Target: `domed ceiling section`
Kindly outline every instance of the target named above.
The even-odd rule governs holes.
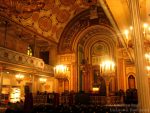
[[[24,26],[24,27],[29,29],[37,33],[37,35],[43,36],[48,39],[53,40],[57,43],[64,28],[71,19],[80,12],[88,8],[92,4],[96,4],[97,2],[97,0],[88,1],[84,0],[44,0],[45,4],[44,8],[40,11],[38,11],[31,13],[13,14],[2,12],[1,13],[2,15],[7,17],[14,21],[15,22]]]

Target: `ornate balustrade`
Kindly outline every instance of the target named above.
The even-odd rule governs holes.
[[[20,65],[28,67],[32,69],[39,69],[44,72],[51,73],[53,73],[53,67],[45,64],[43,60],[39,58],[29,56],[25,54],[21,53],[11,50],[1,47],[0,48],[0,62],[3,63],[7,64]]]
[[[53,66],[45,64],[44,65],[44,69],[43,70],[44,72],[54,74],[54,71]]]

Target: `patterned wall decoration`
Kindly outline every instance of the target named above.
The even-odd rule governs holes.
[[[92,64],[95,65],[99,65],[99,64],[102,60],[107,58],[109,55],[110,57],[109,48],[105,43],[97,42],[97,43],[93,45],[91,52],[92,58]]]
[[[32,21],[36,22],[37,20],[38,22],[39,14],[38,12],[34,12],[32,15]]]
[[[31,17],[32,15],[32,13],[25,13],[23,14],[22,14],[19,16],[23,19],[27,19]]]
[[[63,23],[67,21],[69,19],[70,15],[68,11],[66,10],[60,10],[58,13],[56,19],[57,17],[58,22]]]
[[[45,11],[49,10],[54,7],[55,3],[55,0],[45,0],[45,5],[44,10],[47,10]]]
[[[63,27],[59,27],[61,28],[57,29],[56,34],[57,39],[59,39],[59,36],[60,38],[62,31],[63,33]]]
[[[76,0],[60,0],[61,3],[66,6],[69,6],[75,3]]]
[[[89,5],[87,5],[82,1],[84,0],[44,0],[45,4],[44,8],[40,11],[38,11],[31,13],[21,14],[15,15],[17,14],[13,14],[1,13],[5,16],[9,18],[16,23],[31,31],[34,31],[36,34],[37,35],[41,36],[47,39],[53,40],[57,43],[59,42],[61,34],[65,27],[71,20],[75,16],[80,12],[85,10],[89,8]],[[56,33],[60,32],[59,33],[59,34]]]
[[[109,51],[108,47],[103,44],[99,43],[98,43],[94,45],[92,49],[92,55],[93,55],[96,56],[94,55],[98,56],[109,55]]]
[[[51,10],[52,10],[52,14],[56,14],[59,13],[60,8],[59,7],[58,5],[54,5]]]
[[[48,32],[51,28],[52,26],[52,22],[50,18],[45,16],[44,16],[40,18],[38,24],[39,22],[39,27],[44,31]]]

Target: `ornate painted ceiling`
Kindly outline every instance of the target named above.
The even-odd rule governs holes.
[[[87,10],[90,6],[94,4],[94,5],[101,6],[106,14],[111,23],[115,30],[119,33],[121,33],[124,29],[128,28],[131,24],[130,11],[129,12],[128,0],[44,0],[45,4],[44,8],[42,10],[33,12],[34,13],[26,13],[18,14],[12,13],[0,12],[0,16],[3,18],[1,20],[5,19],[9,20],[11,24],[8,30],[9,30],[10,35],[12,33],[24,39],[34,38],[38,38],[37,39],[38,42],[44,45],[53,43],[55,44],[59,43],[59,40],[64,29],[69,22],[77,15],[81,12]],[[149,19],[145,19],[149,16],[147,16],[149,10],[148,5],[149,4],[148,0],[140,0],[140,9],[142,13],[141,14],[143,21],[147,21]],[[0,26],[4,27],[2,21]],[[122,43],[123,43],[122,39],[120,39]]]
[[[40,11],[35,12],[31,13],[15,14],[10,14],[3,12],[1,12],[1,14],[12,20],[14,22],[22,26],[31,31],[35,32],[36,34],[41,36],[45,38],[46,39],[51,40],[57,43],[64,28],[69,21],[76,15],[87,8],[89,8],[89,4],[83,0],[45,0],[45,4],[44,8]],[[25,35],[23,31],[19,29],[15,32]]]

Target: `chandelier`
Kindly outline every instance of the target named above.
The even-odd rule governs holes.
[[[39,78],[39,82],[42,84],[45,84],[47,80],[46,78]]]
[[[115,76],[115,65],[114,61],[110,60],[104,60],[100,65],[100,75],[104,78],[106,85],[106,96],[109,97],[109,87],[111,86],[109,86],[111,78]],[[107,104],[111,104],[109,102],[109,99],[107,99]]]
[[[145,59],[145,64],[146,66],[145,67],[147,76],[148,75],[150,75],[150,45],[149,47],[150,41],[150,25],[146,23],[143,23],[142,30],[144,43],[145,55],[144,53]],[[134,45],[133,44],[131,40],[132,40],[133,36],[132,32],[133,28],[131,25],[128,30],[127,28],[124,32],[125,36],[125,41],[128,49],[129,48],[133,48]]]
[[[19,82],[23,81],[24,77],[24,75],[22,74],[18,74],[15,76],[18,83],[21,83]]]
[[[54,68],[54,72],[55,78],[60,79],[68,79],[68,67],[65,65],[56,65]]]
[[[45,5],[43,0],[0,0],[0,11],[6,13],[6,12],[9,13],[14,13],[18,14],[23,13],[27,13],[41,10]]]
[[[103,61],[100,65],[100,74],[103,75],[107,75],[107,76],[115,72],[115,63],[113,61],[109,60],[107,60]]]

